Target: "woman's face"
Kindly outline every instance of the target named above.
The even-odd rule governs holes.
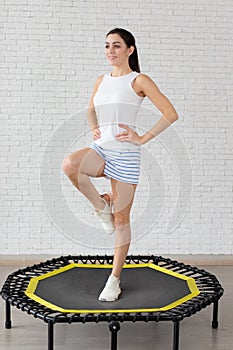
[[[105,51],[106,57],[108,61],[111,65],[118,66],[120,66],[126,63],[128,64],[128,60],[129,56],[133,51],[134,47],[132,45],[129,49],[126,45],[123,39],[117,34],[109,34],[106,39],[105,46]]]

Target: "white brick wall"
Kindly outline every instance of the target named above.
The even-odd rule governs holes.
[[[129,253],[151,254],[233,254],[232,229],[233,218],[232,207],[233,188],[232,165],[232,129],[233,123],[230,118],[233,111],[232,94],[232,37],[233,2],[228,0],[218,1],[208,0],[126,1],[40,0],[0,0],[0,24],[1,66],[0,70],[1,148],[1,216],[0,229],[1,235],[0,254],[26,254],[113,253],[114,238],[105,235],[96,221],[89,214],[92,206],[71,184],[59,168],[62,158],[71,152],[89,145],[92,140],[89,131],[82,136],[82,130],[88,130],[86,111],[95,81],[98,75],[109,72],[111,68],[105,59],[104,50],[105,35],[111,28],[120,27],[128,29],[135,35],[142,72],[149,75],[174,105],[179,115],[179,120],[157,137],[143,146],[142,174],[131,213],[133,241]],[[139,131],[152,127],[162,114],[146,97],[139,114]],[[179,197],[183,200],[173,224],[180,218],[180,222],[172,232],[166,232]],[[110,183],[104,179],[92,179],[100,192],[110,189]],[[193,186],[191,194],[189,192],[191,181]],[[41,173],[48,175],[41,180]],[[41,188],[43,180],[46,187]]]

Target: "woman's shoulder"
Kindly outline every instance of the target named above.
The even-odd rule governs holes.
[[[135,84],[134,86],[136,91],[140,92],[142,97],[146,97],[146,94],[144,92],[145,86],[147,86],[150,81],[151,83],[152,79],[146,74],[141,72],[137,74],[135,80]]]
[[[98,87],[101,83],[102,82],[105,75],[106,74],[101,74],[103,75],[99,75],[96,79],[95,84],[94,83],[96,90]]]
[[[144,81],[147,80],[151,80],[150,76],[144,73],[140,72],[141,73],[138,73],[137,79],[140,79]]]
[[[102,82],[103,79],[106,74],[102,74],[97,77],[97,82]]]
[[[148,75],[144,73],[139,73],[136,78],[137,79],[135,79],[140,87],[142,87],[150,83],[154,82],[152,78]]]

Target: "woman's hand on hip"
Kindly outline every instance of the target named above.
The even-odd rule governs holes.
[[[116,135],[115,136],[116,140],[117,140],[121,142],[127,141],[137,145],[141,145],[141,141],[142,137],[138,135],[135,131],[126,125],[124,124],[117,124],[121,127],[127,130]]]
[[[101,137],[101,133],[99,128],[97,126],[96,128],[92,129],[92,135],[94,139],[95,140],[100,138]]]

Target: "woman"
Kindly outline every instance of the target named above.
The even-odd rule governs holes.
[[[116,301],[121,293],[120,282],[120,277],[125,259],[127,255],[131,239],[130,220],[130,213],[139,177],[141,145],[149,141],[178,119],[176,111],[171,103],[162,93],[150,77],[140,73],[137,50],[134,37],[129,31],[121,28],[115,28],[106,35],[105,52],[108,62],[113,68],[112,73],[100,75],[96,81],[88,109],[88,120],[92,130],[93,141],[89,147],[77,151],[65,158],[62,166],[63,170],[77,189],[91,202],[95,209],[94,213],[101,221],[105,231],[111,233],[115,230],[116,238],[114,253],[113,269],[98,299],[102,301]],[[142,100],[147,96],[163,114],[160,120],[147,132],[140,136],[135,132],[133,124],[136,120],[137,112]],[[89,177],[105,177],[111,180],[112,193],[99,194]]]

